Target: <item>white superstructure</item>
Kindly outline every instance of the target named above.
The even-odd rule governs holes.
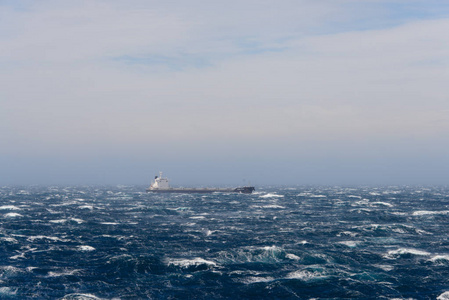
[[[159,176],[155,176],[154,180],[146,191],[148,192],[167,193],[202,193],[225,192],[245,193],[249,194],[252,193],[256,188],[249,186],[233,188],[182,188],[184,187],[177,188],[173,188],[169,186],[169,182],[168,178],[162,178],[162,173],[160,171]]]
[[[153,182],[151,183],[150,188],[151,190],[162,189],[169,189],[169,183],[168,178],[163,178],[162,175],[162,171],[161,173],[160,171],[159,176],[155,176],[155,178]]]

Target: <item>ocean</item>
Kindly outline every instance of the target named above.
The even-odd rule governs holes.
[[[0,299],[440,299],[449,299],[449,187],[328,187],[308,186],[286,187],[257,187],[254,194],[147,194],[143,186],[108,186],[0,187]]]

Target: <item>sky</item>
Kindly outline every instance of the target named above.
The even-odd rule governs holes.
[[[198,0],[183,1],[119,0],[55,1],[0,0],[0,185],[148,184],[160,170],[176,185],[352,185],[447,185],[449,178],[449,2],[445,0],[231,0],[224,1]]]

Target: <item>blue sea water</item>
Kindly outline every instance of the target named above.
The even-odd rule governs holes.
[[[311,299],[449,299],[449,187],[293,187],[287,188],[261,187],[253,194],[147,194],[141,186],[97,187],[0,187],[0,299],[15,299]]]

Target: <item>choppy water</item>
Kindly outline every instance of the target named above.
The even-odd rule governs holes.
[[[146,194],[143,187],[0,187],[0,298],[25,299],[238,299],[334,299],[345,298],[378,299],[408,298],[417,299],[449,299],[449,188],[433,187],[340,188],[336,187],[259,188],[253,195],[233,194]]]

